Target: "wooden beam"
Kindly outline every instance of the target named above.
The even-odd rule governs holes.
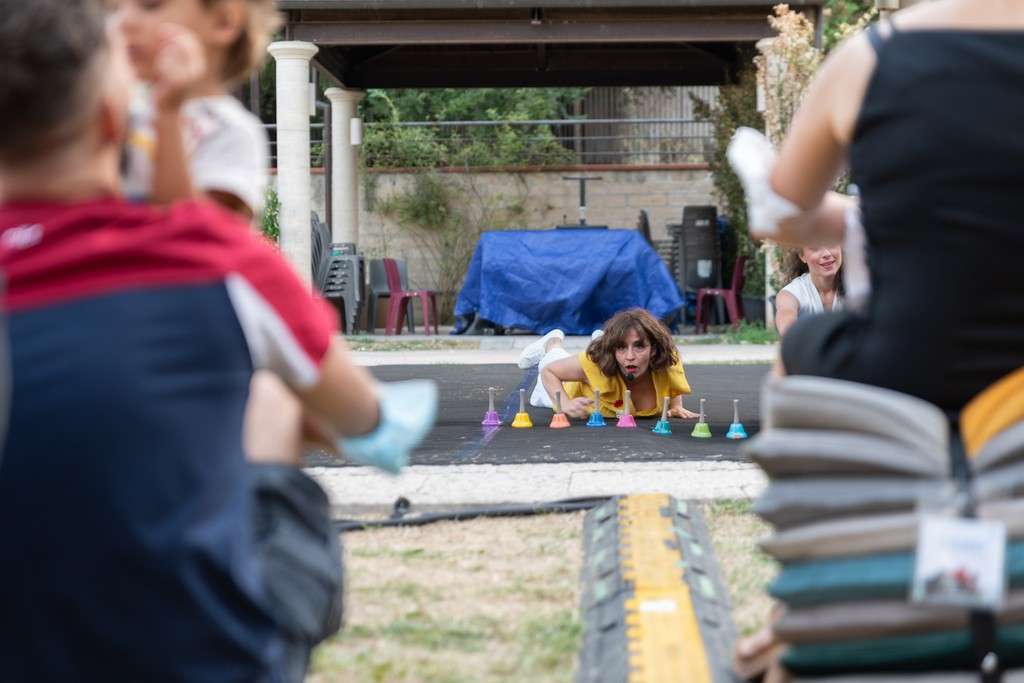
[[[421,45],[577,43],[609,44],[622,43],[655,43],[753,41],[774,35],[764,16],[756,18],[711,19],[699,22],[679,19],[663,19],[659,21],[631,20],[601,22],[587,21],[546,22],[534,26],[528,21],[482,21],[446,22],[420,21],[390,22],[362,21],[324,23],[299,23],[292,26],[293,39],[312,42],[318,45],[358,46],[363,45]]]
[[[522,9],[541,8],[547,9],[580,7],[582,0],[278,0],[277,4],[280,10],[336,10],[340,8],[351,10],[375,11],[453,9],[468,11],[497,8],[518,8]],[[585,5],[592,8],[625,9],[639,7],[693,8],[706,10],[739,7],[755,7],[770,10],[779,0],[586,0]],[[795,8],[822,6],[824,0],[792,0],[787,4]]]
[[[320,49],[313,59],[314,63],[320,68],[320,72],[336,87],[346,87],[344,80],[348,65],[341,51],[329,49]]]
[[[720,70],[679,71],[623,72],[565,71],[507,71],[486,76],[476,72],[463,72],[440,75],[432,73],[388,72],[377,72],[365,80],[357,77],[348,86],[361,89],[374,88],[511,88],[592,87],[689,86],[722,85],[729,83],[727,75],[723,76]]]
[[[346,72],[345,82],[350,87],[364,88],[435,87],[547,87],[645,85],[708,85],[728,82],[732,65],[683,46],[642,51],[575,48],[565,49],[546,48],[546,69],[538,69],[536,48],[495,50],[489,49],[428,50],[408,48],[365,65],[353,65]]]
[[[558,8],[533,11],[529,9],[517,8],[483,9],[470,11],[450,9],[388,10],[367,11],[363,10],[341,9],[293,12],[290,16],[291,23],[346,23],[364,21],[393,23],[415,21],[450,22],[479,21],[503,21],[514,22],[540,19],[550,23],[585,21],[600,21],[681,19],[697,22],[715,19],[742,18],[765,18],[772,12],[759,8],[727,8],[719,9],[678,7],[674,8],[640,7],[624,8],[597,8],[583,5],[570,8]]]

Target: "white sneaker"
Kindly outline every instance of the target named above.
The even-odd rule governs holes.
[[[539,339],[531,343],[524,348],[519,357],[517,362],[518,368],[525,369],[536,366],[544,356],[547,342],[551,339],[556,338],[564,340],[565,333],[558,329],[554,329]]]
[[[592,342],[597,340],[603,337],[605,333],[602,329],[598,329],[593,331],[590,338]]]

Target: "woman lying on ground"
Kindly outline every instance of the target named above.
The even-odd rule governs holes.
[[[842,274],[843,254],[840,246],[831,247],[790,249],[784,256],[782,267],[784,277],[788,282],[776,297],[776,326],[780,335],[784,335],[788,328],[799,318],[824,312],[839,311],[843,309]]]
[[[591,343],[585,351],[572,357],[563,347],[564,332],[556,329],[525,348],[518,361],[519,367],[526,369],[539,364],[538,380],[529,403],[536,407],[553,407],[552,397],[557,391],[562,393],[561,409],[569,417],[586,418],[594,409],[594,391],[600,391],[600,406],[595,407],[605,416],[612,417],[624,410],[625,390],[631,391],[632,413],[637,416],[652,416],[660,414],[664,396],[671,397],[669,417],[695,418],[699,415],[683,408],[682,395],[691,393],[676,347],[667,329],[645,309],[633,308],[616,314],[599,330],[594,332]]]

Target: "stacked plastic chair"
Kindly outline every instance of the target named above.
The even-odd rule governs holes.
[[[774,631],[787,644],[782,662],[798,681],[840,676],[837,680],[882,681],[919,675],[924,680],[979,681],[979,655],[975,652],[970,613],[964,608],[926,606],[910,602],[920,512],[947,505],[972,493],[978,517],[1004,521],[1007,529],[1006,568],[1008,592],[1005,608],[996,616],[995,655],[1002,670],[1024,666],[1024,499],[1024,423],[1003,431],[963,466],[973,471],[973,481],[952,475],[949,421],[937,407],[907,395],[854,383],[808,377],[792,377],[766,385],[762,402],[762,432],[748,443],[746,452],[769,476],[769,484],[754,508],[775,530],[761,548],[782,564],[768,592],[786,608]]]

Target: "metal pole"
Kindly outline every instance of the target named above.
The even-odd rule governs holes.
[[[580,195],[579,218],[580,225],[586,225],[586,181],[584,177],[579,178]]]
[[[249,104],[250,112],[259,118],[261,113],[260,108],[261,94],[260,71],[255,71],[250,77],[249,96]]]
[[[587,225],[586,220],[586,181],[591,180],[602,180],[603,178],[599,176],[563,176],[562,180],[579,180],[579,186],[580,201],[579,208],[579,218],[578,225],[582,227]]]
[[[757,84],[757,110],[763,113],[766,108],[767,89],[772,86],[769,81],[778,77],[782,70],[778,67],[777,59],[770,56],[767,52],[775,38],[767,38],[756,42],[756,48],[765,58],[765,67]],[[773,278],[776,268],[774,243],[769,240],[761,247],[764,251],[765,257],[764,275],[765,279],[764,303],[765,313],[765,329],[775,329],[775,319],[772,298],[776,293],[773,283]]]
[[[573,146],[576,156],[577,164],[583,164],[583,156],[582,125],[578,123],[573,125]],[[573,102],[573,117],[582,117],[582,106],[580,101]]]

